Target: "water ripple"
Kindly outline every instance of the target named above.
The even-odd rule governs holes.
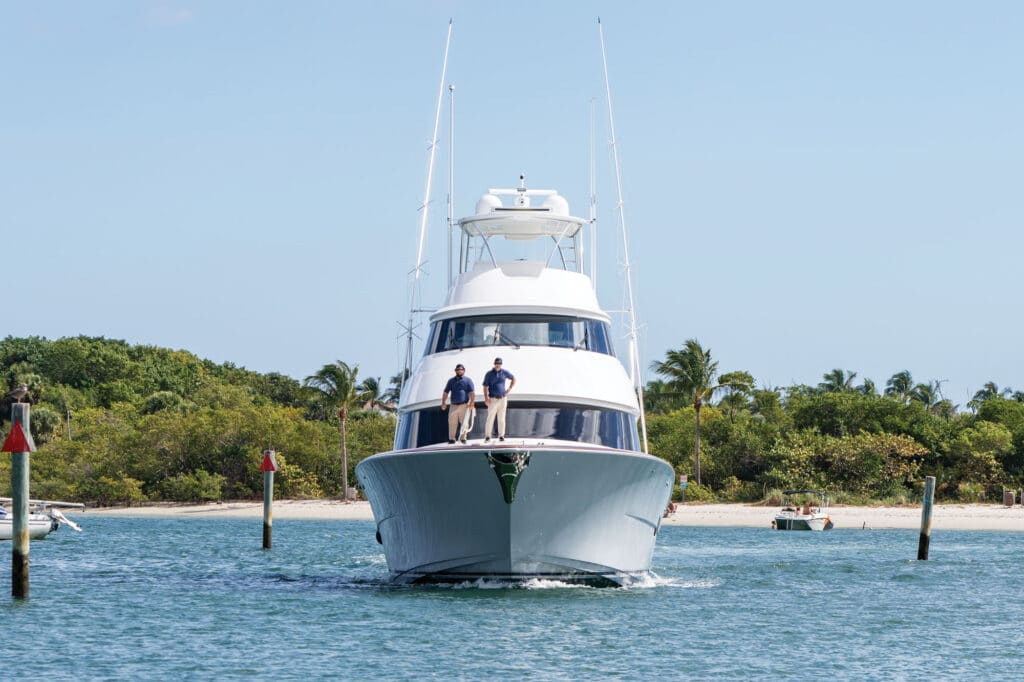
[[[896,678],[983,679],[1020,670],[1024,637],[1016,615],[1024,611],[1024,589],[1016,553],[1018,534],[934,532],[929,562],[916,561],[916,531],[780,533],[764,529],[702,529],[666,526],[659,534],[653,572],[623,589],[590,588],[546,579],[519,584],[479,580],[450,586],[393,585],[370,522],[278,521],[273,551],[261,551],[261,524],[238,520],[87,518],[85,534],[58,533],[32,545],[32,599],[22,604],[0,599],[4,630],[35,646],[4,648],[2,668],[22,678],[161,679],[355,679],[662,678],[792,679],[812,674],[844,678]],[[0,582],[10,581],[9,562],[3,561]]]

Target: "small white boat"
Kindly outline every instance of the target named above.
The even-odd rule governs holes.
[[[776,515],[772,522],[772,528],[779,530],[804,530],[817,531],[830,530],[835,526],[830,518],[828,508],[828,498],[824,492],[816,490],[786,490],[784,494],[784,507]],[[819,501],[816,505],[807,499],[811,496],[816,496]]]
[[[28,517],[29,539],[41,539],[65,524],[76,531],[81,532],[81,527],[76,523],[65,516],[57,507],[80,509],[85,509],[83,504],[41,500],[29,500],[30,507]],[[0,540],[11,540],[13,536],[13,512],[4,505],[11,504],[12,498],[0,498]]]

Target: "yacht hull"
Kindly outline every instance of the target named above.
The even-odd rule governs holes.
[[[656,535],[671,492],[673,473],[667,462],[641,453],[580,446],[512,446],[486,447],[470,445],[427,448],[382,453],[362,461],[355,471],[371,504],[390,573],[400,582],[448,582],[489,578],[518,581],[539,578],[608,585],[622,584],[649,572]]]

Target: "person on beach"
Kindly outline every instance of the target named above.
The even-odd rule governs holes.
[[[504,441],[506,433],[506,421],[507,397],[516,383],[515,377],[509,372],[503,368],[502,358],[498,357],[494,361],[494,367],[486,373],[482,383],[487,414],[485,428],[485,443],[490,442],[493,431],[494,423],[497,419],[499,441]],[[506,388],[506,380],[511,380],[510,384]]]
[[[462,424],[467,410],[474,410],[475,388],[473,380],[465,376],[465,367],[460,363],[455,366],[455,376],[449,379],[444,388],[441,401],[441,411],[449,409],[447,403],[450,395],[451,403],[448,418],[448,444],[454,444],[458,426]],[[460,437],[461,442],[465,443],[468,434],[463,431]]]

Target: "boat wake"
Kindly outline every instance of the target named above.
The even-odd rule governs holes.
[[[690,589],[705,589],[718,587],[720,583],[712,580],[686,580],[676,577],[662,577],[650,572],[647,576],[639,578],[636,582],[623,586],[627,589],[677,588]]]
[[[331,576],[274,574],[266,578],[284,587],[305,590],[343,590],[352,589],[417,590],[421,591],[440,590],[520,590],[529,591],[552,590],[603,590],[607,587],[570,582],[556,579],[534,578],[518,580],[495,578],[481,578],[457,582],[435,583],[398,583],[385,576]],[[718,587],[720,583],[713,580],[688,580],[677,577],[663,577],[653,573],[642,576],[633,576],[618,588],[625,590],[662,589],[666,588],[689,589],[706,589]]]

